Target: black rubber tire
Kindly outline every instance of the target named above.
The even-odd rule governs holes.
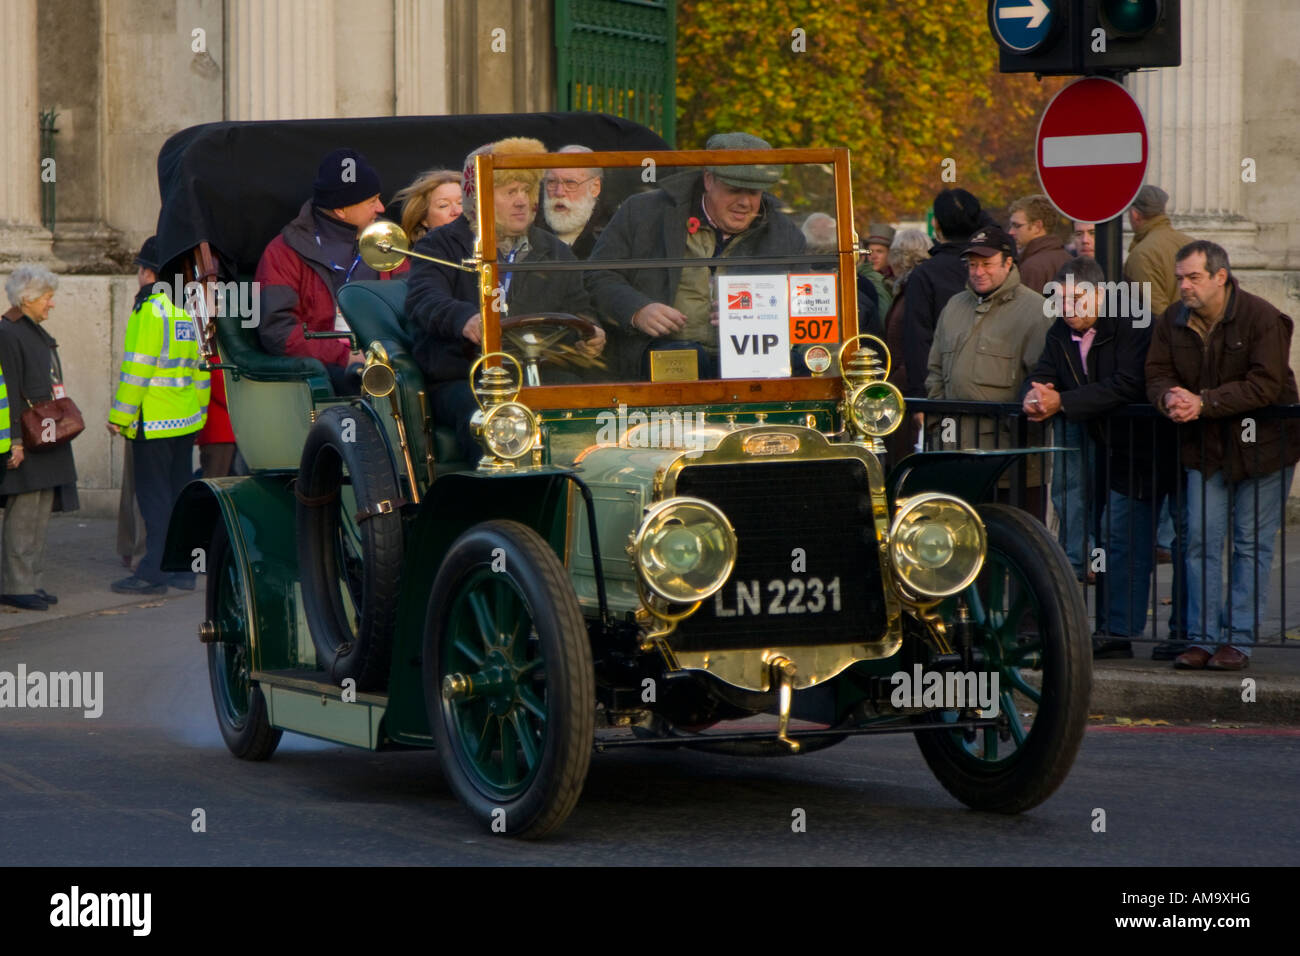
[[[586,625],[569,577],[561,561],[536,531],[516,521],[496,520],[473,525],[452,544],[437,574],[429,600],[422,643],[423,681],[428,718],[444,774],[459,799],[489,830],[520,838],[540,838],[560,826],[574,809],[585,783],[594,741],[595,677]],[[473,768],[455,728],[451,703],[443,699],[443,644],[457,596],[469,577],[491,567],[498,547],[505,555],[505,569],[493,572],[506,578],[531,619],[530,641],[535,635],[543,659],[546,732],[537,769],[525,790],[507,799],[492,793]]]
[[[252,684],[246,695],[246,709],[242,715],[237,712],[245,701],[244,695],[231,685],[228,678],[228,655],[236,655],[235,667],[252,670],[251,647],[246,631],[240,640],[207,644],[207,651],[210,681],[219,730],[229,750],[238,758],[257,761],[266,760],[274,753],[283,732],[270,726],[266,702],[259,685]],[[208,552],[206,595],[207,620],[216,622],[223,600],[239,602],[241,587],[235,562],[235,555],[223,522],[219,520]]]
[[[1086,728],[1092,679],[1091,643],[1083,597],[1065,553],[1040,522],[1018,508],[986,503],[977,509],[986,526],[990,556],[995,553],[1020,575],[1037,602],[1036,614],[1041,641],[1041,697],[1034,720],[1021,746],[999,766],[985,765],[959,744],[960,733],[928,730],[916,733],[919,748],[938,780],[954,797],[973,809],[1012,814],[1027,810],[1046,800],[1068,776]],[[973,645],[981,646],[978,632]],[[981,580],[990,572],[981,570]]]
[[[319,664],[336,684],[352,677],[358,691],[383,691],[387,685],[404,549],[402,519],[398,504],[398,484],[387,446],[368,411],[344,404],[328,408],[319,415],[304,443],[297,483],[297,545],[304,609]],[[355,524],[355,516],[344,515],[341,496],[345,469],[360,510],[367,512],[386,500],[396,507]],[[339,557],[350,525],[359,527],[361,541],[360,568]],[[343,601],[340,587],[348,585],[359,618],[354,627]]]

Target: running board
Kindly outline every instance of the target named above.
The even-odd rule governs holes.
[[[349,701],[344,701],[342,688],[333,684],[311,679],[301,671],[287,673],[254,671],[249,678],[260,685],[267,704],[269,722],[273,727],[355,747],[377,750],[379,746],[382,720],[388,705],[388,696],[372,693],[355,693],[348,691]]]

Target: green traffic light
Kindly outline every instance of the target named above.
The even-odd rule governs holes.
[[[1139,36],[1149,31],[1159,22],[1162,11],[1162,0],[1100,0],[1099,11],[1101,21],[1109,32],[1125,36]]]

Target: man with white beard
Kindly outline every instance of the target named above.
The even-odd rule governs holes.
[[[537,225],[553,233],[570,247],[577,258],[587,259],[607,219],[605,215],[595,215],[602,186],[602,170],[597,168],[557,168],[546,171],[542,181],[542,197]],[[579,145],[567,145],[556,152],[563,153],[591,153],[592,149]]]

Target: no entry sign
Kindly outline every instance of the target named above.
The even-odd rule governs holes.
[[[1144,118],[1136,101],[1120,83],[1109,79],[1092,77],[1079,80],[1062,89],[1049,104],[1041,117],[1036,142],[1037,169],[1042,188],[1059,211],[1068,219],[1094,223],[1111,220],[1129,207],[1141,187],[1148,162],[1148,140]]]

